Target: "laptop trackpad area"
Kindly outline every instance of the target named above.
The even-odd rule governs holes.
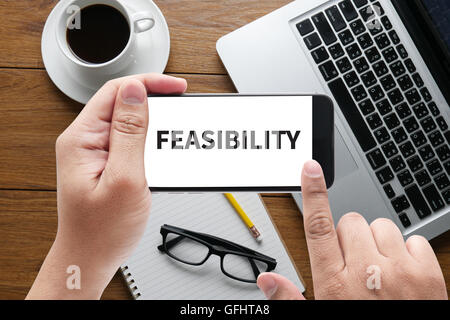
[[[340,133],[339,129],[335,125],[335,180],[339,180],[345,177],[359,169]]]

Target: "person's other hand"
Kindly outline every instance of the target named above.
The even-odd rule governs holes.
[[[118,268],[134,250],[143,234],[149,214],[151,197],[144,171],[144,151],[148,120],[147,93],[175,94],[185,92],[187,84],[186,80],[158,74],[148,74],[121,78],[107,82],[93,97],[74,121],[58,138],[56,144],[57,172],[58,227],[56,239],[49,256],[55,256],[60,269],[55,270],[54,263],[52,268],[54,272],[61,272],[65,274],[67,266],[72,264],[80,266],[84,288],[90,285],[95,293],[91,297],[99,296]],[[48,257],[42,268],[45,269]]]
[[[349,213],[342,217],[335,230],[328,201],[328,197],[321,166],[316,161],[310,161],[305,164],[302,174],[302,188],[304,225],[310,260],[314,287],[315,299],[448,299],[444,278],[436,257],[428,241],[420,236],[412,236],[405,242],[399,228],[389,219],[377,219],[369,225],[363,217],[356,213]],[[259,276],[257,284],[269,299],[305,299],[298,289],[288,280],[278,275],[270,273],[264,273]]]

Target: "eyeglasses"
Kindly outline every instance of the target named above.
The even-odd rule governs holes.
[[[196,232],[164,224],[161,228],[160,232],[163,239],[163,244],[157,247],[160,251],[165,253],[172,258],[183,263],[196,266],[201,265],[206,262],[211,255],[216,255],[220,257],[221,261],[221,269],[224,274],[229,277],[236,280],[251,283],[256,283],[257,276],[262,272],[268,272],[274,270],[277,264],[276,260],[253,250],[227,240],[210,235]]]

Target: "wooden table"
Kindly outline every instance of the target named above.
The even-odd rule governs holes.
[[[41,34],[47,16],[58,0],[2,0],[0,6],[0,121],[0,299],[21,299],[25,297],[53,241],[57,226],[55,161],[54,146],[56,138],[75,118],[83,106],[69,99],[54,86],[44,69],[40,51]],[[156,0],[157,4],[165,15],[171,32],[171,53],[166,72],[188,79],[189,92],[236,92],[215,50],[215,42],[221,36],[289,2],[285,0]],[[289,194],[264,195],[264,200],[307,286],[306,297],[313,298],[312,280],[309,261],[300,213]],[[447,288],[450,293],[450,231],[432,241],[447,280]],[[120,276],[116,275],[102,297],[106,299],[129,299],[130,295]]]

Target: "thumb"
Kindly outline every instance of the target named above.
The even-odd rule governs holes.
[[[118,178],[125,179],[134,183],[141,183],[145,184],[144,156],[145,142],[148,124],[148,112],[147,91],[142,82],[134,79],[124,80],[119,89],[116,98],[112,117],[110,133],[108,163],[105,169],[107,173],[112,174],[112,178]]]
[[[262,290],[268,300],[305,300],[304,296],[294,284],[286,278],[278,274],[266,272],[259,275],[257,281],[257,286]]]

